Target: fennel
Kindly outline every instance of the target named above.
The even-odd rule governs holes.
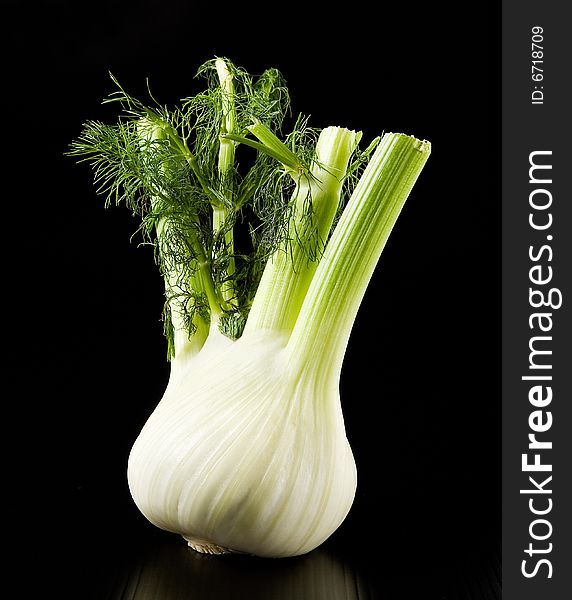
[[[123,203],[141,218],[140,233],[155,246],[157,263],[165,280],[164,328],[172,374],[164,395],[135,442],[129,458],[128,479],[133,499],[144,515],[158,527],[181,534],[196,551],[216,553],[233,551],[275,557],[302,554],[318,546],[334,532],[349,512],[356,491],[356,466],[346,437],[339,395],[339,382],[345,350],[363,295],[392,228],[431,151],[429,143],[404,134],[386,133],[360,151],[361,133],[338,127],[315,130],[300,116],[289,134],[281,133],[291,103],[283,77],[273,68],[254,78],[228,60],[218,58],[205,63],[197,72],[207,80],[207,89],[182,101],[182,107],[170,109],[155,102],[147,106],[120,88],[106,101],[119,102],[123,110],[116,125],[88,122],[69,153],[93,164],[96,184],[108,203]]]

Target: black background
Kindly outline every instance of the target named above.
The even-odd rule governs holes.
[[[151,2],[46,0],[33,3],[5,2],[8,47],[4,114],[16,160],[9,168],[14,187],[7,192],[9,258],[14,270],[7,322],[16,345],[14,375],[27,391],[18,404],[24,411],[18,422],[33,454],[32,477],[23,476],[20,508],[30,526],[17,561],[33,572],[43,566],[42,589],[75,598],[301,598],[492,598],[498,595],[500,524],[500,203],[497,190],[500,162],[498,87],[499,20],[493,1],[458,10],[434,3],[330,4]],[[155,530],[139,513],[129,497],[125,475],[128,452],[143,423],[162,395],[169,373],[161,327],[162,285],[149,250],[129,241],[137,224],[123,208],[105,210],[93,189],[90,170],[63,155],[86,119],[114,120],[114,109],[100,102],[113,89],[108,70],[134,95],[144,96],[147,77],[158,99],[169,104],[200,89],[193,75],[200,64],[215,55],[227,57],[255,74],[273,65],[287,78],[295,112],[309,114],[316,128],[334,124],[362,130],[366,143],[382,131],[401,131],[432,141],[433,153],[393,231],[358,315],[344,364],[341,391],[348,436],[358,465],[360,487],[348,519],[314,556],[282,563],[234,558],[205,563],[185,551],[176,536]],[[156,593],[128,587],[152,569]],[[293,592],[284,582],[291,567],[304,573]],[[327,592],[342,572],[342,586]]]

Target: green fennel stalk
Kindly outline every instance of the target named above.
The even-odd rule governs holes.
[[[414,184],[430,153],[429,143],[406,135],[389,133],[383,136],[344,211],[321,259],[309,289],[305,297],[303,307],[289,341],[293,356],[302,363],[319,356],[316,368],[324,378],[334,378],[339,376],[346,347],[356,315],[370,279],[392,229]]]
[[[335,127],[313,131],[301,117],[283,141],[278,137],[290,103],[285,83],[276,69],[269,69],[256,80],[226,59],[215,59],[204,64],[198,73],[208,79],[208,90],[184,100],[182,108],[169,109],[156,103],[148,107],[119,88],[106,102],[119,102],[124,110],[117,125],[88,122],[69,153],[93,164],[99,190],[107,195],[107,201],[123,202],[142,217],[141,233],[157,247],[157,259],[166,281],[165,331],[169,342],[169,358],[188,350],[199,351],[213,322],[233,340],[241,336],[243,330],[270,329],[292,334],[303,306],[305,312],[294,338],[320,323],[333,339],[340,324],[337,314],[346,310],[350,323],[357,310],[348,310],[350,298],[339,297],[341,285],[348,287],[348,296],[366,286],[385,240],[409,191],[429,152],[429,144],[420,144],[417,151],[409,154],[402,146],[416,144],[412,138],[387,134],[362,153],[357,147],[362,134]],[[364,197],[354,213],[346,209],[334,235],[330,238],[332,224],[378,142],[379,146],[372,159],[376,165],[383,147],[383,170],[369,168],[375,183],[360,182],[356,193]],[[250,252],[238,251],[234,243],[235,229],[249,213],[250,219]],[[235,157],[240,145],[257,151],[254,162],[246,172],[240,172]],[[317,269],[321,272],[313,287],[323,286],[306,297]],[[335,294],[324,292],[325,280],[335,287]],[[325,306],[332,322],[324,322]],[[380,231],[368,232],[374,222]],[[376,213],[367,202],[377,205]],[[325,275],[326,264],[332,273]]]

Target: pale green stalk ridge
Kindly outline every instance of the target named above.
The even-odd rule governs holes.
[[[234,236],[232,226],[227,226],[228,212],[228,206],[233,206],[233,199],[228,184],[228,180],[231,176],[235,161],[235,142],[223,136],[234,133],[236,118],[235,114],[233,78],[224,59],[219,58],[214,61],[220,85],[222,116],[221,122],[218,161],[218,168],[222,193],[227,195],[224,205],[213,207],[213,229],[215,233],[222,231],[225,246],[224,250],[229,256],[227,271],[230,278],[235,273],[234,248]],[[221,291],[224,301],[230,304],[235,303],[234,287],[231,278],[223,283]]]
[[[346,347],[357,312],[382,251],[404,204],[415,182],[430,154],[430,143],[399,133],[387,133],[382,138],[352,195],[329,241],[309,288],[288,345],[293,361],[302,368],[304,364],[318,371],[322,377],[336,381],[339,376]]]

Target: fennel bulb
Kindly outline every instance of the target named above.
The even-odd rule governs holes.
[[[128,471],[129,488],[141,512],[157,527],[182,534],[196,550],[218,552],[227,549],[272,557],[302,554],[318,546],[338,527],[350,509],[356,488],[356,471],[352,453],[346,438],[336,382],[325,381],[314,371],[292,369],[284,338],[271,331],[245,333],[239,340],[228,343],[222,334],[215,332],[205,345],[204,352],[189,360],[184,374],[168,387],[164,397],[145,425],[131,452]]]
[[[70,153],[93,163],[97,181],[109,200],[123,201],[142,217],[141,231],[156,245],[158,263],[165,280],[166,298],[164,319],[172,370],[166,391],[132,447],[128,464],[128,484],[135,503],[148,520],[160,528],[181,534],[194,549],[207,553],[239,552],[269,557],[297,556],[315,549],[337,529],[350,510],[356,490],[356,467],[346,435],[339,393],[339,381],[345,350],[359,306],[388,236],[430,152],[430,144],[407,135],[388,133],[376,139],[363,151],[359,150],[360,133],[337,127],[311,131],[301,117],[283,142],[278,136],[288,104],[287,90],[279,73],[271,68],[255,80],[227,60],[215,59],[199,70],[209,78],[209,90],[184,101],[183,109],[149,108],[120,90],[112,99],[119,100],[127,111],[116,126],[89,122]],[[234,229],[248,211],[254,214],[249,254],[235,248]],[[254,148],[257,156],[247,173],[240,173],[236,160],[241,146]]]

